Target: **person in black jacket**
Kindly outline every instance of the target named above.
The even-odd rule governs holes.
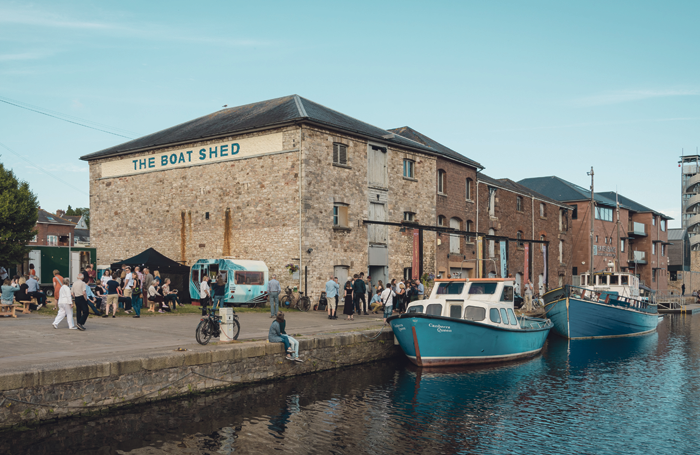
[[[356,274],[353,276],[354,280],[353,286],[354,306],[355,310],[358,314],[362,314],[364,310],[364,315],[367,315],[367,307],[366,296],[365,298],[367,292],[366,287],[364,280],[360,279],[359,275]],[[360,301],[362,301],[362,306],[360,306]]]

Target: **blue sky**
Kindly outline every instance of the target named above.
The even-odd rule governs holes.
[[[700,2],[559,2],[528,1],[474,2],[195,2],[0,2],[0,98],[136,138],[220,109],[295,93],[385,129],[407,125],[483,164],[491,177],[517,179],[554,174],[586,187],[590,184],[586,172],[594,165],[597,190],[615,191],[677,219],[670,226],[677,227],[680,211],[680,177],[677,162],[682,149],[693,154],[700,143],[700,66],[696,20],[700,15]],[[30,184],[46,210],[88,205],[88,165],[77,158],[127,140],[0,102],[0,160]]]

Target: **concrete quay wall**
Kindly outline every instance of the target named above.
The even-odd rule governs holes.
[[[148,354],[104,362],[95,362],[76,367],[49,370],[35,369],[19,373],[0,374],[0,428],[33,423],[122,407],[154,400],[161,400],[229,386],[248,384],[322,371],[389,358],[400,354],[400,348],[394,345],[392,331],[384,331],[377,339],[369,339],[373,332],[363,333],[356,332],[321,335],[306,339],[300,336],[300,356],[304,359],[303,363],[292,362],[285,359],[283,344],[258,341],[210,346],[191,351]]]

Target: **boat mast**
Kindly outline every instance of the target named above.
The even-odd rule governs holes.
[[[593,252],[594,230],[594,223],[595,215],[594,211],[595,207],[594,200],[594,171],[592,166],[591,171],[587,174],[591,176],[591,186],[590,215],[590,267],[589,286],[593,286],[594,280],[594,266],[593,262],[594,256]]]

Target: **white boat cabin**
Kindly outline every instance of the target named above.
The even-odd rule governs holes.
[[[591,274],[587,273],[581,274],[581,287],[592,290],[596,292],[617,292],[619,296],[633,298],[638,298],[640,294],[639,291],[639,278],[633,274],[621,272],[599,272],[594,274],[594,280],[589,280]]]
[[[430,315],[469,320],[496,326],[514,328],[521,328],[514,312],[513,300],[515,283],[513,279],[490,278],[490,279],[440,279],[436,281],[429,299],[411,302],[407,308],[407,313],[421,313]]]

